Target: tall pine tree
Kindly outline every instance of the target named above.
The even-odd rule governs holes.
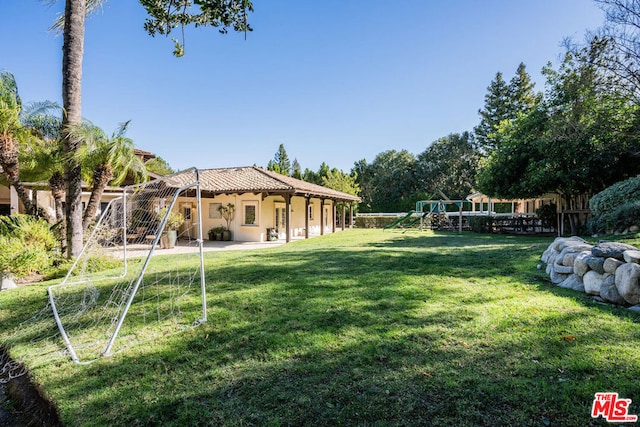
[[[275,154],[274,159],[270,161],[267,166],[267,169],[281,174],[286,176],[290,176],[291,172],[291,163],[285,149],[284,145],[280,143],[278,150]]]
[[[510,96],[509,85],[504,81],[502,73],[498,72],[493,80],[487,89],[487,93],[485,96],[485,104],[483,109],[478,111],[481,118],[480,124],[474,128],[477,143],[486,151],[490,151],[498,145],[497,138],[498,138],[497,131],[501,121],[510,118],[509,100]]]
[[[525,63],[520,63],[514,76],[508,84],[504,80],[501,72],[497,73],[495,78],[487,89],[484,109],[479,111],[481,118],[480,124],[475,129],[476,140],[485,153],[489,153],[500,145],[501,134],[499,130],[502,122],[515,120],[519,115],[528,113],[542,97],[534,92],[534,84],[526,71]]]
[[[291,176],[294,178],[298,179],[302,179],[302,174],[301,167],[297,159],[298,158],[294,158],[291,168]]]
[[[541,98],[542,97],[534,92],[535,83],[532,82],[530,77],[526,71],[526,67],[524,63],[520,63],[515,75],[510,82],[509,86],[510,98],[510,111],[511,119],[515,118],[520,113],[527,113],[538,103]]]
[[[289,177],[291,169],[291,163],[285,149],[283,144],[280,144],[278,150],[275,155],[274,160],[278,165],[280,170],[280,173]]]

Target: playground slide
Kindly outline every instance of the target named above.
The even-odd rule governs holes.
[[[394,228],[398,226],[405,221],[412,217],[412,216],[415,212],[414,210],[410,210],[405,216],[398,219],[394,221],[388,225],[383,228],[385,229],[389,229]]]
[[[404,224],[403,225],[403,226],[408,227],[410,227],[418,223],[423,219],[427,217],[430,213],[431,212],[425,212],[423,215],[419,216]]]

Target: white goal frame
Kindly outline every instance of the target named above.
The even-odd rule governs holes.
[[[47,289],[49,301],[59,331],[71,358],[76,364],[88,364],[96,360],[84,361],[80,360],[68,334],[63,321],[56,306],[55,291],[62,287],[79,285],[88,281],[92,283],[106,279],[123,278],[127,275],[127,201],[128,194],[134,194],[153,184],[160,183],[173,191],[168,195],[171,199],[170,205],[166,206],[167,212],[160,222],[152,240],[147,254],[137,277],[129,283],[126,301],[118,316],[116,325],[104,349],[100,355],[106,357],[112,354],[113,346],[118,336],[132,304],[139,290],[150,262],[160,242],[162,233],[165,229],[169,218],[169,214],[176,205],[177,200],[190,190],[195,190],[197,227],[197,235],[196,240],[199,259],[199,273],[202,312],[200,319],[193,322],[194,327],[207,321],[206,287],[205,279],[203,253],[202,207],[200,183],[200,177],[197,168],[191,168],[167,177],[145,183],[125,187],[122,196],[111,201],[100,217],[82,249],[63,280],[60,284],[51,286]],[[121,200],[123,206],[122,211],[123,223],[121,236],[123,269],[122,273],[110,276],[88,277],[82,274],[79,281],[73,274],[79,267],[79,262],[87,250],[97,239],[96,232],[109,220],[108,216],[112,210],[115,203]],[[182,182],[191,173],[196,180],[186,183]]]

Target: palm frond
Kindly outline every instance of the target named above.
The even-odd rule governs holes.
[[[108,0],[87,0],[86,16],[91,16],[98,12],[103,10],[103,6]],[[62,11],[58,16],[51,27],[50,26],[49,31],[56,33],[58,35],[62,33],[64,29],[64,14]],[[45,3],[52,4],[57,3],[57,0],[44,0]]]
[[[20,120],[23,125],[30,128],[42,138],[55,139],[59,139],[61,135],[60,132],[61,128],[63,108],[58,103],[50,101],[43,101],[41,102],[32,102],[26,105],[22,110],[20,114]]]

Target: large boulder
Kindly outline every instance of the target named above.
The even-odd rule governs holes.
[[[545,271],[547,275],[551,275],[551,274],[554,270],[554,268],[553,268],[555,264],[553,263],[551,263],[546,265]]]
[[[579,253],[567,253],[562,260],[562,264],[565,266],[569,266],[573,267],[575,260],[578,254]]]
[[[581,278],[575,274],[570,274],[565,280],[557,285],[564,288],[570,289],[581,292],[584,292],[585,290],[583,282]]]
[[[623,255],[624,251],[629,250],[638,250],[635,247],[624,243],[616,242],[603,242],[599,243],[591,249],[592,254],[597,257],[602,257],[607,258],[611,257],[616,259],[623,260]]]
[[[18,288],[14,280],[10,277],[2,277],[0,287],[0,291],[14,289]]]
[[[581,277],[583,277],[589,270],[589,266],[587,262],[589,257],[592,257],[591,252],[584,251],[579,253],[576,257],[574,261],[574,273]]]
[[[577,236],[572,236],[567,238],[561,237],[556,238],[552,245],[556,251],[560,252],[564,249],[569,246],[583,245],[587,245],[591,247],[585,240]]]
[[[586,261],[590,269],[597,272],[601,274],[605,274],[604,268],[604,264],[605,258],[601,257],[593,256],[591,256],[586,259]]]
[[[606,301],[617,305],[628,306],[628,302],[620,295],[616,287],[615,282],[615,276],[611,275],[607,275],[604,280],[600,288],[600,297]]]
[[[552,244],[544,251],[541,257],[541,261],[545,263],[546,264],[551,264],[555,262],[555,259],[559,253],[559,251],[554,250],[554,245]]]
[[[573,266],[576,258],[579,253],[589,250],[591,246],[578,245],[574,245],[565,247],[555,258],[555,265],[562,265],[574,267]]]
[[[581,280],[583,280],[584,288],[586,293],[592,295],[600,295],[600,290],[603,283],[605,279],[603,275],[595,271],[588,271]]]
[[[573,274],[574,270],[573,265],[569,266],[562,265],[558,264],[553,264],[553,268],[556,273],[565,274]]]
[[[569,276],[568,274],[558,273],[553,269],[552,270],[550,274],[550,279],[552,283],[557,284],[561,283],[562,282]]]
[[[632,263],[625,263],[616,269],[615,278],[615,284],[619,294],[631,305],[635,305],[640,304],[640,265]]]
[[[621,261],[614,258],[607,258],[604,263],[603,266],[605,273],[612,274],[612,276],[620,265],[624,264],[625,263]]]
[[[627,263],[631,263],[640,264],[640,250],[628,250],[623,252],[623,258]]]

